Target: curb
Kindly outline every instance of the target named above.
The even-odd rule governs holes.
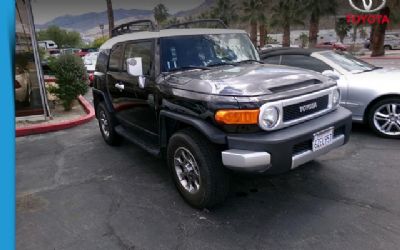
[[[94,107],[82,96],[78,96],[78,100],[83,107],[86,113],[86,115],[66,121],[61,122],[57,123],[47,124],[40,124],[22,127],[16,129],[16,137],[26,136],[27,135],[38,134],[62,130],[86,123],[93,119],[95,115]]]

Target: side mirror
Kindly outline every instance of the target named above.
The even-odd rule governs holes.
[[[142,58],[140,57],[136,57],[134,58],[128,58],[126,61],[127,67],[127,71],[129,75],[138,77],[138,83],[139,87],[143,89],[145,86],[145,78],[143,75]]]
[[[326,70],[322,72],[322,76],[323,75],[332,79],[336,81],[340,79],[340,75],[335,72],[332,70]]]
[[[127,67],[127,71],[129,75],[136,76],[143,76],[142,59],[141,57],[137,57],[133,58],[128,58],[126,61]]]

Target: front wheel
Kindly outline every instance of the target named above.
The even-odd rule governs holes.
[[[170,139],[167,151],[167,161],[172,174],[173,179],[178,190],[185,200],[191,205],[197,208],[210,208],[224,201],[229,191],[229,175],[222,164],[220,151],[216,147],[197,131],[193,129],[185,129],[174,134]]]
[[[389,98],[378,102],[372,106],[369,113],[368,120],[369,125],[374,131],[374,132],[383,137],[389,138],[393,138],[400,139],[400,98]]]

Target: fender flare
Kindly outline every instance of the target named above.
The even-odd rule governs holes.
[[[226,133],[211,124],[206,121],[199,119],[195,117],[174,112],[165,110],[161,110],[159,114],[160,130],[160,143],[161,147],[166,147],[168,142],[168,136],[166,128],[165,118],[172,119],[191,126],[196,129],[213,143],[218,144],[222,144],[222,145],[227,143],[226,138]]]

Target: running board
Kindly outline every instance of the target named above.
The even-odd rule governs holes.
[[[156,156],[160,156],[160,147],[157,145],[151,143],[144,138],[138,136],[134,133],[127,130],[123,127],[119,125],[115,127],[115,131],[120,135],[129,141],[135,144],[143,149],[149,153]]]

